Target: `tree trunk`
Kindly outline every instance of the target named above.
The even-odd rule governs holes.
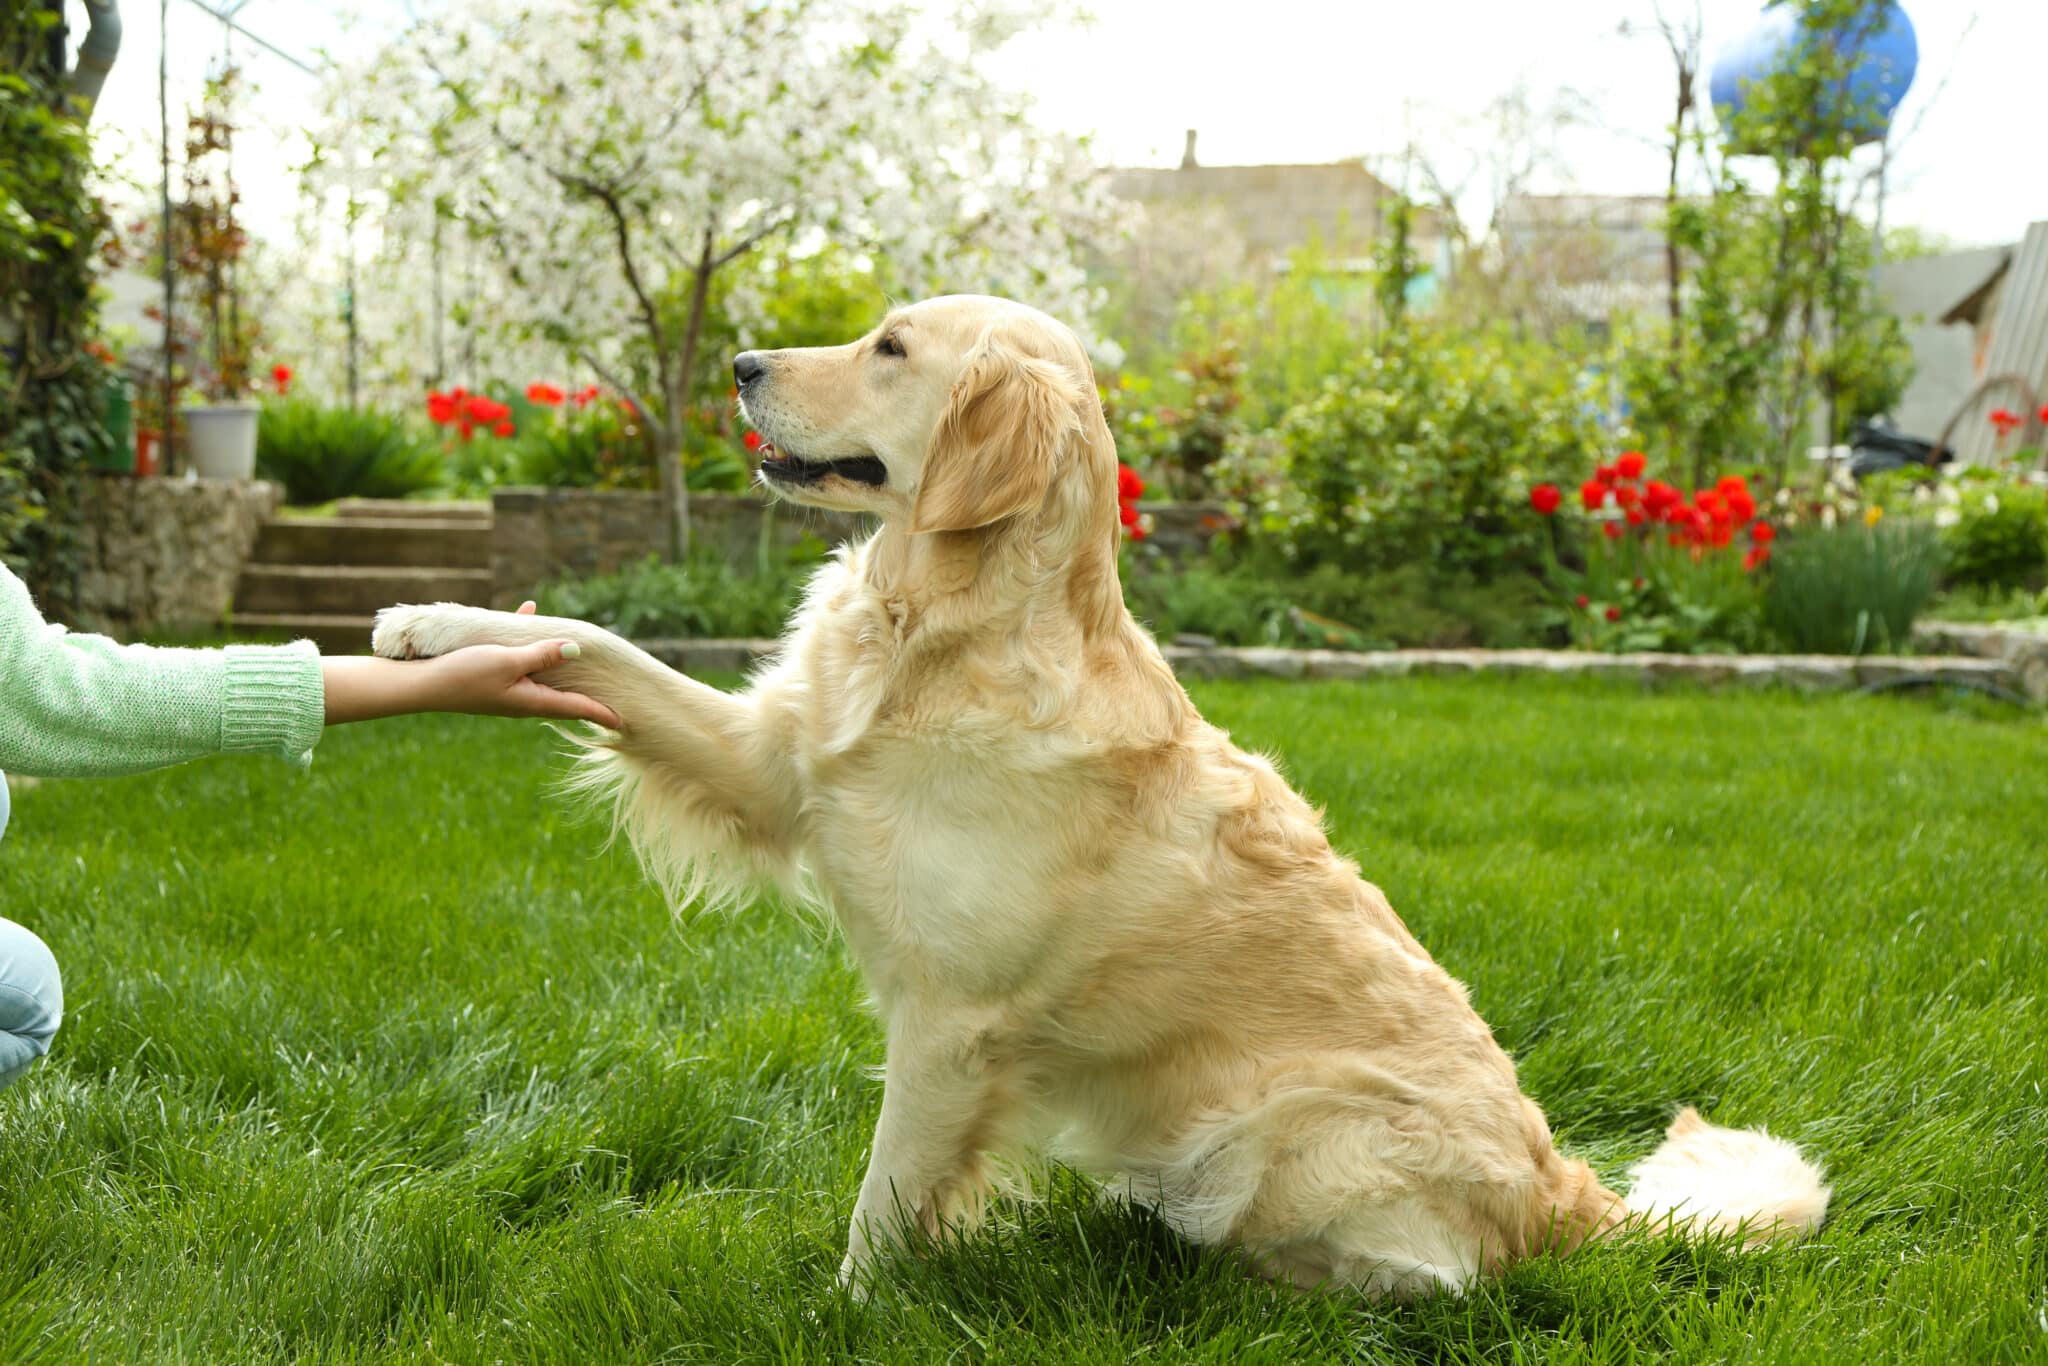
[[[679,563],[687,556],[690,543],[689,500],[682,441],[690,389],[708,301],[708,292],[714,268],[711,235],[707,230],[693,278],[690,311],[680,353],[664,396],[664,444],[669,447],[662,457],[662,480],[671,511],[674,554]]]
[[[670,522],[670,549],[673,560],[679,564],[686,562],[691,547],[689,495],[683,462],[683,426],[680,403],[682,386],[676,384],[664,398],[664,409],[656,430],[658,434],[656,441],[662,491],[666,498]]]

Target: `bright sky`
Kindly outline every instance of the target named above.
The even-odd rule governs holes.
[[[1096,136],[1099,158],[1118,164],[1176,165],[1185,128],[1200,130],[1198,157],[1207,164],[1332,161],[1361,154],[1394,180],[1411,130],[1451,181],[1469,182],[1460,205],[1469,222],[1483,223],[1489,206],[1487,105],[1520,82],[1540,108],[1561,90],[1573,93],[1589,118],[1560,144],[1564,165],[1540,178],[1535,189],[1648,194],[1662,190],[1662,154],[1653,146],[1670,114],[1670,60],[1655,37],[1620,37],[1622,20],[1650,21],[1652,0],[1446,0],[1421,4],[1363,0],[1298,0],[1256,7],[1236,0],[1091,0],[1093,27],[1024,37],[990,59],[994,74],[1035,94],[1043,122]],[[2048,4],[2040,0],[1906,0],[1920,43],[1920,72],[1894,127],[1905,130],[1927,114],[1894,161],[1887,225],[1911,223],[1969,245],[2016,240],[2030,220],[2048,217],[2048,185],[2025,139],[2037,135],[2048,44]],[[260,232],[280,230],[293,209],[291,128],[306,115],[311,80],[239,38],[235,46],[262,94],[240,148],[249,214]],[[158,4],[129,2],[123,48],[96,121],[139,176],[156,161]],[[400,0],[328,6],[300,0],[246,0],[241,22],[296,53],[353,52],[403,18]],[[222,41],[220,25],[186,0],[169,0],[173,111],[192,99]],[[1701,0],[1709,57],[1754,22],[1761,0]],[[339,16],[352,10],[364,17],[351,31]],[[1681,12],[1690,0],[1664,0],[1668,11]],[[928,0],[928,9],[944,13],[950,0]]]

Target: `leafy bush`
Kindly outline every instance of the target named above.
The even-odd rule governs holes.
[[[85,348],[99,321],[94,291],[96,256],[109,227],[106,211],[91,189],[92,151],[85,127],[72,110],[62,41],[63,6],[0,5],[0,558],[21,571],[49,610],[63,612],[78,571],[79,542],[72,514],[80,472],[109,444],[103,421],[107,373]]]
[[[588,620],[630,638],[765,638],[779,636],[823,547],[813,543],[781,558],[764,550],[752,568],[739,568],[708,553],[693,556],[688,565],[676,565],[653,556],[611,574],[559,581],[541,591],[540,611]]]
[[[1810,653],[1855,654],[1906,649],[1914,621],[1933,595],[1943,557],[1938,532],[1931,524],[1895,518],[1868,525],[1849,524],[1809,528],[1781,540],[1764,598],[1766,624],[1790,649]]]
[[[1451,336],[1405,328],[1391,334],[1383,350],[1358,359],[1285,414],[1270,439],[1246,443],[1218,476],[1245,502],[1251,535],[1308,567],[1328,562],[1360,574],[1425,564],[1438,576],[1489,578],[1538,569],[1545,556],[1544,528],[1527,516],[1528,487],[1537,479],[1586,465],[1602,440],[1576,394],[1569,370],[1498,333]]]
[[[1174,498],[1201,498],[1213,493],[1209,472],[1244,436],[1242,379],[1245,370],[1234,343],[1226,341],[1207,349],[1183,354],[1168,380],[1182,401],[1172,406],[1151,401],[1155,383],[1146,377],[1121,376],[1104,392],[1105,412],[1123,461],[1152,472],[1163,485],[1163,492]]]
[[[284,398],[265,403],[259,419],[257,464],[259,475],[283,485],[288,504],[318,504],[342,497],[402,498],[442,487],[445,474],[444,459],[428,440],[413,431],[402,418],[375,410],[329,407],[310,400]]]
[[[2048,618],[2048,590],[1959,588],[1943,592],[1931,602],[1923,615],[1928,618],[1951,622],[1986,623],[2033,622]]]
[[[1247,559],[1173,563],[1136,560],[1124,573],[1126,604],[1165,643],[1182,634],[1199,634],[1225,645],[1273,645],[1379,649],[1394,648],[1513,647],[1547,643],[1555,613],[1548,610],[1541,584],[1525,576],[1486,581],[1433,575],[1422,565],[1359,575],[1328,564],[1302,571],[1273,556],[1255,555]]]
[[[2048,574],[2048,489],[2003,481],[1995,484],[1977,484],[1963,490],[1957,519],[1944,535],[1948,582],[1958,586],[1996,589],[2039,588]]]

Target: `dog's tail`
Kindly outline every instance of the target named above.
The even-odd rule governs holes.
[[[1711,1125],[1689,1106],[1669,1125],[1665,1142],[1632,1169],[1630,1190],[1623,1200],[1628,1215],[1648,1220],[1652,1226],[1741,1236],[1745,1246],[1796,1240],[1815,1232],[1823,1221],[1831,1193],[1819,1166],[1807,1159],[1795,1145],[1761,1130],[1733,1130]]]

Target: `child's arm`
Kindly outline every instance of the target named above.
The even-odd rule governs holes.
[[[105,776],[143,771],[215,753],[269,753],[299,761],[311,753],[324,724],[411,711],[446,709],[533,716],[578,717],[613,724],[617,719],[588,700],[554,692],[512,670],[545,646],[437,662],[442,669],[366,658],[323,660],[311,645],[193,650],[127,646],[44,623],[20,580],[0,567],[0,769],[45,776]]]
[[[419,711],[442,711],[589,721],[616,729],[621,723],[612,709],[582,694],[549,688],[531,677],[577,656],[580,647],[573,641],[550,640],[517,647],[478,645],[434,659],[404,662],[374,657],[341,657],[324,659],[325,719],[329,725]],[[519,609],[531,613],[532,602]]]

